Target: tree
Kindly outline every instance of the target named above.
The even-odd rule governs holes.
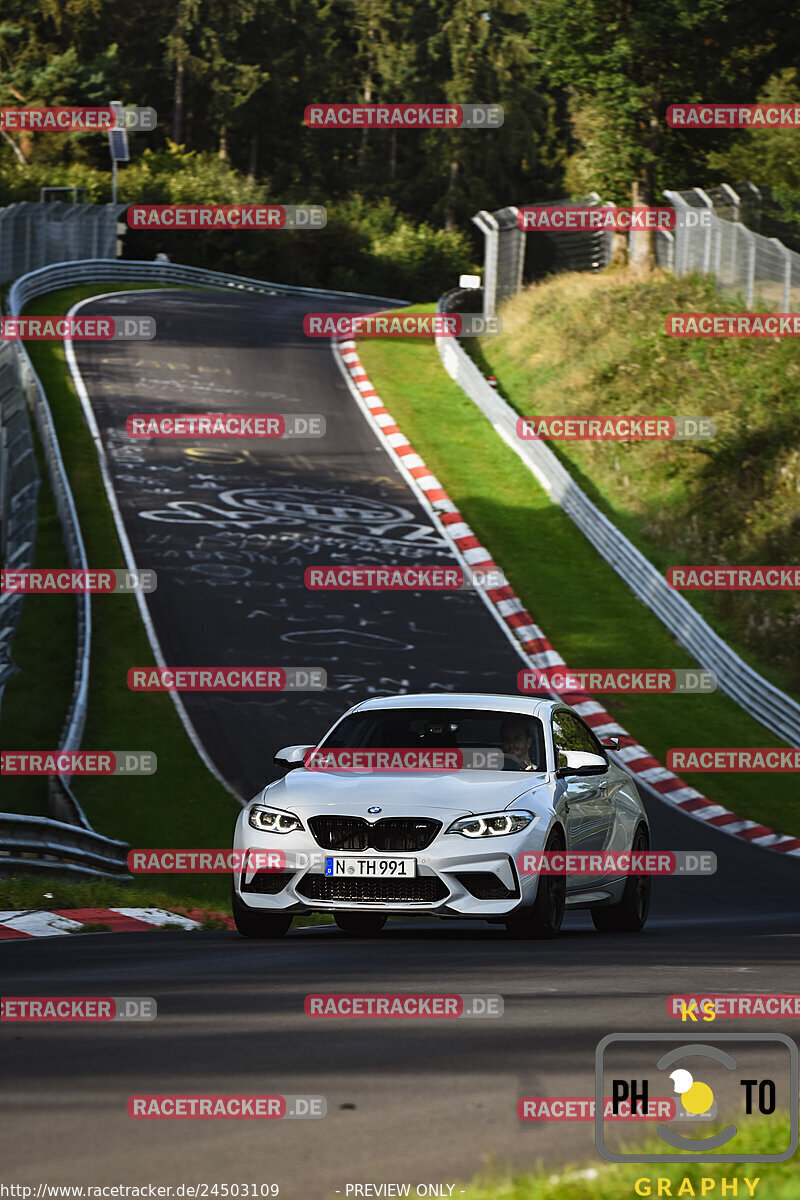
[[[723,131],[697,134],[668,129],[664,120],[668,104],[696,100],[740,100],[762,83],[782,50],[778,32],[787,22],[790,6],[781,0],[766,10],[755,10],[747,0],[662,0],[652,5],[643,0],[540,0],[533,8],[534,38],[552,80],[567,89],[578,150],[570,172],[571,181],[591,179],[593,188],[614,201],[653,204],[659,185],[679,186],[688,169],[700,175],[704,156]],[[645,266],[654,263],[653,233],[645,236]]]

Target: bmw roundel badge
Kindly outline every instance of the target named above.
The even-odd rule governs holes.
[[[374,806],[367,809],[368,813],[380,813],[383,809],[380,807]]]

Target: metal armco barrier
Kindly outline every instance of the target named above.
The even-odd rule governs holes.
[[[521,441],[516,434],[517,413],[499,396],[455,338],[436,337],[436,343],[444,368],[491,423],[497,433],[511,446],[553,500],[565,511],[602,557],[612,566],[635,595],[657,615],[664,625],[701,666],[717,673],[718,687],[767,728],[793,745],[800,744],[800,704],[772,685],[734,653],[680,593],[672,589],[650,562],[594,505],[542,440]],[[438,311],[456,311],[464,292],[455,290],[439,300]]]
[[[132,280],[157,282],[165,285],[204,287],[213,290],[240,291],[272,295],[302,295],[362,301],[374,301],[388,305],[405,305],[408,301],[387,297],[279,284],[178,264],[141,260],[89,259],[47,266],[31,272],[16,280],[9,292],[9,312],[17,316],[25,304],[34,298],[56,289],[84,283],[121,283]]]
[[[23,569],[32,565],[37,519],[37,501],[40,479],[35,457],[24,391],[19,372],[20,363],[15,346],[0,341],[0,563],[5,568]],[[17,670],[11,658],[11,646],[21,614],[23,599],[22,595],[0,594],[0,705],[5,685]]]
[[[105,837],[93,831],[62,822],[41,817],[0,813],[0,876],[16,875],[33,871],[66,878],[84,877],[113,878],[120,883],[132,879],[127,870],[128,844]]]

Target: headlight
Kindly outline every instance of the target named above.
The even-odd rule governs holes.
[[[259,807],[255,807],[250,810],[249,817],[250,826],[262,832],[285,834],[303,829],[302,822],[294,815],[287,812]]]
[[[495,837],[518,833],[536,821],[538,817],[530,812],[521,810],[510,812],[506,811],[461,818],[453,823],[446,832],[451,833],[458,833],[466,837],[473,838]]]

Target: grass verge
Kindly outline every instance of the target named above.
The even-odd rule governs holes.
[[[593,1166],[571,1167],[555,1172],[539,1164],[530,1172],[492,1174],[475,1178],[457,1192],[466,1200],[619,1200],[623,1197],[648,1196],[705,1196],[711,1200],[724,1194],[745,1197],[752,1195],[742,1180],[758,1180],[754,1194],[760,1200],[798,1200],[800,1196],[800,1175],[797,1168],[797,1156],[785,1163],[729,1164],[702,1163],[688,1154],[685,1163],[612,1164],[595,1157]],[[774,1117],[749,1124],[749,1140],[753,1153],[775,1153],[790,1143],[790,1124],[788,1116],[776,1113]],[[641,1146],[642,1153],[664,1153],[664,1143],[654,1136]],[[729,1181],[724,1193],[721,1184],[733,1178],[739,1181],[735,1194]],[[658,1180],[667,1181],[659,1192]],[[713,1181],[703,1189],[702,1180]]]
[[[184,909],[189,911],[208,908],[210,898],[195,887],[196,877],[183,876],[180,882],[185,890],[161,888],[158,884],[136,883],[126,885],[104,880],[76,882],[47,879],[40,876],[22,876],[8,879],[0,878],[0,910],[39,910],[132,907],[155,907],[169,910]],[[225,886],[224,896],[213,902],[214,912],[230,916],[231,912],[228,876],[218,876]],[[298,926],[332,923],[332,917],[325,914],[311,914],[296,918]]]
[[[793,338],[671,338],[664,332],[667,313],[744,311],[743,298],[720,295],[708,278],[657,274],[646,280],[633,280],[624,271],[560,275],[528,288],[503,307],[503,335],[465,343],[485,373],[496,375],[500,391],[519,414],[711,416],[717,424],[716,436],[703,441],[551,442],[551,448],[591,499],[663,573],[668,566],[699,563],[767,565],[800,563],[800,400],[800,347]],[[800,595],[796,592],[735,592],[684,592],[686,598],[737,652],[774,684],[800,698]]]
[[[446,489],[482,543],[486,545],[537,622],[570,667],[650,667],[677,668],[697,666],[653,614],[632,593],[557,505],[551,503],[533,476],[441,366],[435,346],[430,340],[361,338],[357,348],[368,375],[400,427]],[[603,696],[604,707],[663,763],[668,748],[693,745],[759,746],[777,741],[727,697],[716,693],[709,695]],[[800,797],[790,775],[771,775],[768,786],[745,775],[685,774],[684,779],[710,798],[743,815],[784,832],[800,834]],[[469,663],[470,646],[451,646],[453,657]],[[431,311],[432,306],[418,306],[410,311]]]

